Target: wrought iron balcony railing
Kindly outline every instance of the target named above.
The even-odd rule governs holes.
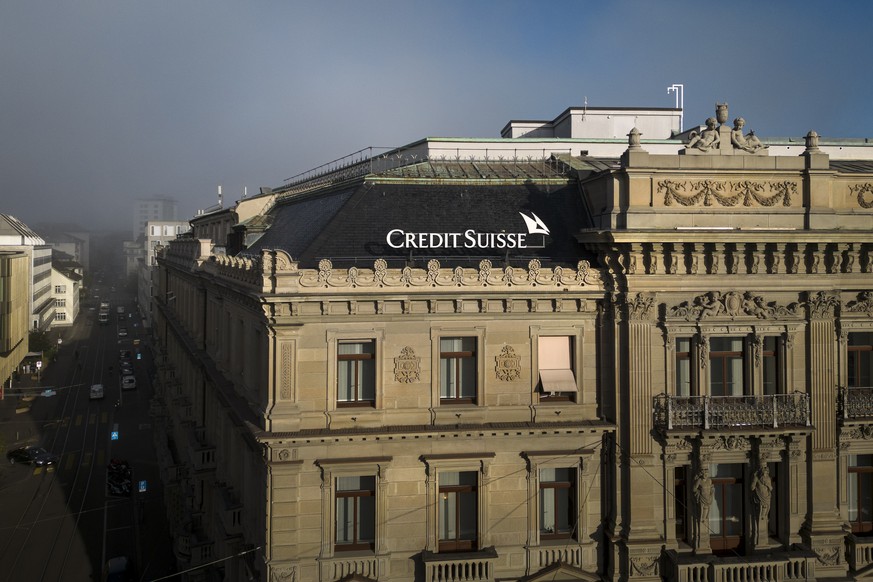
[[[810,420],[809,395],[796,391],[789,394],[764,395],[760,396],[678,396],[663,394],[654,397],[654,420],[656,428],[665,429],[714,429],[750,427],[777,428],[784,426],[809,426]]]
[[[849,387],[840,389],[840,413],[844,419],[860,419],[873,417],[873,387]]]

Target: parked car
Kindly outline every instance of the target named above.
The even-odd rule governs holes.
[[[125,460],[112,458],[107,466],[107,491],[110,495],[117,496],[130,496],[132,492],[132,470],[130,465]]]
[[[118,556],[108,560],[104,566],[102,579],[106,582],[128,582],[136,579],[133,573],[132,565],[129,558],[125,556]]]
[[[95,384],[90,387],[89,398],[91,400],[104,399],[104,388],[102,384]]]
[[[118,330],[118,336],[121,337],[126,337],[127,335],[127,329],[124,327],[120,327]]]
[[[122,361],[120,365],[120,374],[123,376],[133,375],[134,371],[133,367],[131,363],[127,361]]]
[[[121,349],[120,352],[120,358],[124,359],[125,358],[131,358],[132,354],[130,350]]]
[[[45,450],[44,448],[38,447],[23,447],[7,452],[7,459],[13,464],[17,463],[26,464],[32,464],[38,466],[47,466],[56,464],[59,460],[58,456]]]
[[[122,382],[121,384],[122,390],[131,390],[136,388],[136,381],[135,376],[131,375],[127,375],[122,377]]]

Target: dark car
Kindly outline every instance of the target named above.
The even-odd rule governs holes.
[[[133,367],[131,363],[126,361],[122,361],[120,365],[120,373],[122,376],[133,375],[134,371]]]
[[[129,359],[132,357],[132,353],[130,350],[122,349],[120,350],[119,351],[119,355],[121,359]]]
[[[7,459],[13,464],[17,463],[28,464],[33,464],[37,466],[47,466],[56,464],[59,460],[58,456],[49,452],[42,448],[38,447],[23,447],[7,452]]]

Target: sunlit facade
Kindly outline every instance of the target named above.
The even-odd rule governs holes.
[[[856,142],[825,142],[811,132],[803,145],[758,142],[729,128],[720,110],[719,128],[642,140],[637,132],[576,151],[584,137],[555,138],[545,156],[494,157],[495,142],[504,150],[543,147],[543,138],[514,138],[458,145],[480,156],[420,155],[449,141],[428,139],[381,158],[358,160],[192,220],[192,236],[171,242],[159,257],[153,311],[159,373],[153,412],[177,555],[193,579],[217,574],[227,580],[490,581],[843,579],[864,574],[873,554],[871,511],[873,370],[873,155]]]

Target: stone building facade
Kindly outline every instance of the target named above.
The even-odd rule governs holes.
[[[653,153],[633,130],[620,159],[559,153],[541,159],[412,159],[376,170],[369,160],[248,198],[244,220],[229,211],[192,220],[193,236],[173,241],[159,254],[152,327],[158,348],[158,388],[152,411],[163,430],[155,430],[178,557],[195,578],[340,581],[742,580],[862,577],[873,555],[873,451],[871,370],[873,366],[873,229],[873,156],[832,160],[811,131],[800,155],[775,155],[738,123],[728,128],[725,109],[708,129],[673,142],[673,153]],[[202,236],[205,230],[230,233],[224,241]]]

